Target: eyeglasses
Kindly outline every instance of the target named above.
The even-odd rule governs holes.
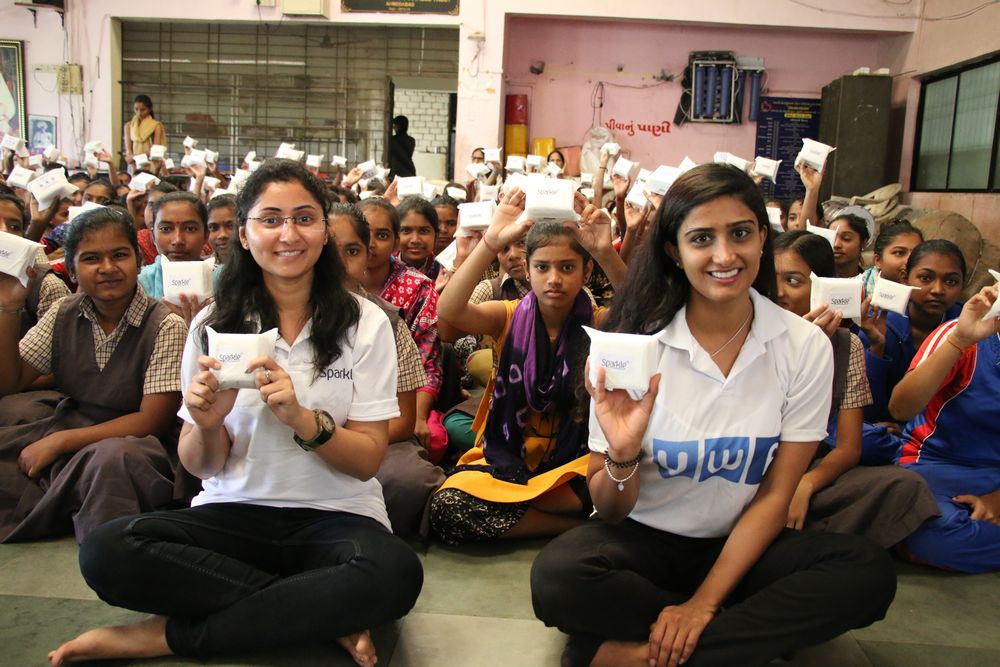
[[[313,226],[317,223],[326,223],[328,219],[306,214],[305,215],[289,216],[278,216],[248,217],[247,220],[258,221],[263,228],[272,229],[276,229],[289,222],[300,228],[308,228]]]

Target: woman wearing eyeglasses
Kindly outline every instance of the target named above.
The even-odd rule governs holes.
[[[372,666],[377,659],[368,629],[407,614],[422,586],[422,568],[411,548],[391,534],[381,490],[374,478],[387,448],[389,420],[399,415],[396,397],[396,355],[390,323],[378,307],[349,293],[343,286],[344,271],[326,221],[329,206],[323,183],[296,162],[271,160],[254,172],[237,198],[238,238],[218,282],[215,303],[196,317],[185,348],[181,373],[184,398],[179,456],[186,469],[203,480],[203,490],[188,509],[146,514],[106,523],[81,545],[80,563],[85,579],[105,602],[155,615],[135,625],[93,629],[49,654],[54,666],[72,660],[146,657],[174,654],[197,659],[335,639],[361,666]],[[246,370],[254,374],[255,388],[221,390],[213,371],[223,367],[206,353],[205,328],[228,333],[255,333],[277,328],[279,333],[273,356],[253,359]]]

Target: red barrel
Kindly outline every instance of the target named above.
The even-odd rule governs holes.
[[[526,94],[508,94],[506,97],[506,113],[505,124],[511,125],[513,124],[528,125],[528,98]]]

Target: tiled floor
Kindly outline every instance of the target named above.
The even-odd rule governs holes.
[[[374,631],[380,666],[395,667],[538,667],[558,664],[564,640],[560,632],[544,627],[532,614],[528,584],[528,570],[541,541],[454,550],[437,544],[418,546],[425,566],[425,586],[414,610],[401,622]],[[886,620],[868,629],[857,631],[796,655],[791,667],[995,667],[1000,664],[1000,574],[969,576],[945,574],[899,564],[899,592]],[[47,652],[63,641],[95,625],[127,622],[141,616],[109,607],[95,598],[78,573],[75,542],[69,539],[25,545],[0,545],[0,666],[9,667],[44,665]],[[353,664],[344,652],[333,646],[317,646],[208,662],[217,666],[253,665],[271,667],[347,667]],[[159,659],[135,664],[162,666],[201,664],[178,659]]]

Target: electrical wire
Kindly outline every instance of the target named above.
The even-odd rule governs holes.
[[[1000,0],[989,0],[977,6],[954,14],[935,17],[922,16],[920,13],[914,14],[871,14],[834,9],[829,9],[811,4],[803,0],[788,0],[794,4],[816,11],[833,15],[879,19],[904,19],[911,20],[915,19],[931,22],[959,20],[967,18],[992,5],[997,4]],[[910,2],[891,2],[887,0],[882,0],[887,4],[899,6],[904,6]]]

